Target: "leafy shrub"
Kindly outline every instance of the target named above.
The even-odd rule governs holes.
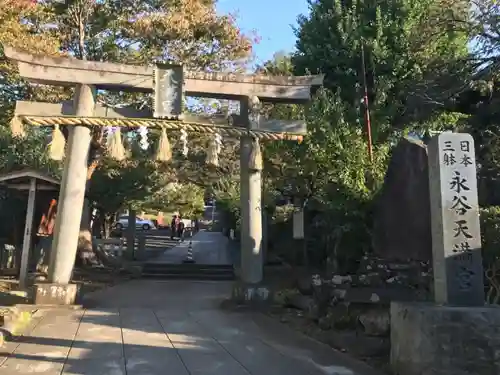
[[[487,283],[488,285],[487,302],[498,304],[500,301],[500,206],[492,206],[480,210],[481,225],[482,243],[483,260]]]

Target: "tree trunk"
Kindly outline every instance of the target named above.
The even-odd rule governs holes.
[[[96,210],[92,224],[91,229],[94,238],[102,238],[103,236],[103,220],[101,210]]]
[[[102,216],[102,221],[104,237],[106,239],[110,238],[111,234],[112,228],[113,219],[114,215],[104,214]]]
[[[50,261],[50,256],[52,244],[53,236],[51,235],[46,237],[40,237],[38,243],[36,247],[36,268],[37,272],[40,272],[47,275]]]
[[[263,210],[262,211],[262,230],[263,228],[262,235],[262,251],[263,265],[267,265],[268,259],[268,238],[269,240],[268,231],[269,227],[268,226],[268,215],[267,211]]]
[[[76,263],[84,266],[93,265],[99,265],[103,264],[99,261],[98,257],[94,251],[92,239],[91,216],[91,205],[88,199],[85,197],[81,220]],[[87,183],[86,190],[88,190],[93,173],[99,164],[99,160],[94,160],[89,165],[87,172]]]
[[[85,198],[82,214],[78,244],[78,249],[77,256],[79,260],[82,265],[96,265],[101,264],[94,252],[93,247],[92,237],[90,225],[91,217],[91,209],[90,202]]]

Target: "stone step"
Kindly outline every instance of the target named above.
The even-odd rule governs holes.
[[[216,265],[198,264],[194,263],[180,264],[154,263],[146,263],[142,270],[142,278],[172,279],[199,280],[233,280],[235,277],[234,270],[232,265]]]
[[[160,270],[164,271],[169,270],[181,272],[212,272],[229,271],[233,271],[233,265],[208,265],[193,263],[172,264],[158,263],[145,263],[143,267],[144,270]]]
[[[209,275],[230,274],[234,274],[234,271],[231,269],[223,269],[219,270],[211,269],[182,269],[170,268],[166,269],[156,268],[146,268],[142,270],[143,274],[147,273],[148,274],[180,274],[178,275],[187,274]]]
[[[146,273],[142,272],[142,278],[147,279],[159,279],[163,280],[167,279],[174,280],[198,280],[217,281],[234,280],[235,278],[234,273],[214,273],[210,274],[190,273]]]

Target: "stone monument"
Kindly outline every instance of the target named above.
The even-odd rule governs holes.
[[[374,214],[373,247],[374,255],[388,261],[401,261],[416,260],[426,262],[430,262],[432,258],[430,209],[429,205],[421,203],[429,201],[428,165],[427,146],[421,141],[407,137],[401,139],[391,152],[391,157],[381,190],[377,197]]]
[[[500,353],[500,309],[492,306],[485,306],[485,302],[477,188],[475,155],[473,138],[469,134],[443,133],[432,139],[428,147],[430,203],[432,230],[432,245],[434,280],[434,304],[395,302],[391,304],[391,364],[396,375],[459,375],[500,374],[500,360],[496,353]]]
[[[429,180],[431,207],[432,248],[434,271],[434,290],[436,303],[464,306],[483,306],[485,301],[481,247],[481,242],[474,143],[470,134],[443,133],[433,140],[429,146]]]

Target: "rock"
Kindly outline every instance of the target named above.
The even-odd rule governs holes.
[[[348,276],[334,275],[331,280],[332,283],[336,285],[340,285],[345,283],[349,283],[353,281],[352,280],[351,276],[347,275]]]
[[[37,282],[46,281],[47,279],[48,278],[44,275],[36,275],[34,279]]]
[[[428,271],[424,270],[420,267],[419,268],[415,268],[411,270],[411,271],[407,273],[408,278],[407,283],[412,286],[417,287],[427,288],[429,287],[432,280],[432,275]]]
[[[412,268],[412,265],[408,263],[392,263],[388,265],[388,267],[390,270],[403,271],[408,270]]]
[[[356,285],[369,286],[376,286],[383,285],[383,279],[382,275],[378,272],[369,272],[371,273],[364,274],[360,274],[357,276]]]
[[[332,298],[334,298],[333,292],[332,285],[323,282],[320,286],[315,286],[314,288],[313,297],[316,304],[322,316],[325,312],[327,307],[331,304]]]
[[[297,281],[297,288],[301,294],[306,295],[308,296],[313,294],[313,282],[311,277],[300,277]]]
[[[347,293],[348,292],[344,289],[334,289],[333,292],[334,297],[338,299],[339,300],[343,300],[345,297]]]
[[[328,336],[324,339],[327,343],[338,350],[345,351],[360,357],[388,357],[390,350],[390,343],[388,338],[382,337],[374,337],[357,334],[355,331],[334,331],[328,332]]]
[[[322,281],[320,275],[318,274],[316,274],[311,276],[312,285],[315,287],[320,287],[322,285]]]
[[[359,267],[358,271],[361,273],[367,273],[373,269],[373,262],[374,260],[372,256],[365,255],[360,261],[359,263]]]
[[[318,325],[320,329],[325,330],[329,330],[333,328],[333,324],[331,321],[330,317],[326,316],[322,317],[318,320]]]
[[[364,329],[365,334],[372,336],[388,336],[390,329],[390,316],[389,311],[379,309],[375,310],[371,310],[367,312],[363,313],[358,317],[358,321],[360,322]]]
[[[410,289],[429,289],[432,279],[432,270],[428,263],[414,260],[406,260],[403,262],[392,262],[376,257],[370,256],[366,256],[360,261],[360,265],[356,275],[353,277],[353,281],[350,285],[353,287],[369,287],[398,286]],[[367,264],[371,264],[374,271],[366,272]]]
[[[304,312],[306,317],[313,320],[318,320],[319,316],[318,308],[313,298],[309,296],[300,295],[299,293],[294,295],[288,296],[287,300],[287,304]]]
[[[353,326],[353,318],[350,313],[349,308],[349,303],[340,303],[335,306],[329,308],[327,314],[319,319],[318,323],[319,327],[323,330],[327,330],[335,328],[338,329],[345,329]]]
[[[374,216],[374,225],[373,242],[375,255],[389,260],[401,260],[414,259],[424,261],[430,260],[432,255],[430,216],[430,204],[428,180],[428,164],[426,147],[422,142],[404,138],[393,150],[392,155],[381,192],[377,198]]]
[[[385,282],[390,284],[395,282],[398,281],[398,277],[396,276],[394,277],[392,277],[386,280],[387,281]]]
[[[386,304],[392,301],[411,301],[416,300],[416,290],[398,285],[387,284],[383,287],[354,287],[346,289],[342,288],[333,289],[331,294],[339,300],[354,303],[384,303]]]

